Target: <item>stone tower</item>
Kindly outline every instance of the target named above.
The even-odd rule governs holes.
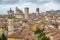
[[[25,18],[28,19],[29,17],[29,8],[27,6],[25,9],[24,15],[25,13]]]
[[[36,16],[39,16],[39,8],[36,8]]]
[[[14,19],[12,18],[14,18],[13,14],[14,16],[14,11],[11,10],[11,8],[8,12],[8,35],[12,34],[14,31],[14,27],[13,23]]]

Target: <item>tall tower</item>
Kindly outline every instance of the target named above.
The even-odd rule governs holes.
[[[36,16],[39,16],[39,8],[36,8]]]
[[[8,35],[12,34],[14,31],[14,27],[13,23],[14,19],[13,21],[14,15],[13,17],[14,13],[14,10],[13,12],[11,8],[8,12]]]
[[[27,6],[25,9],[24,15],[25,13],[25,18],[28,19],[29,17],[29,8]]]

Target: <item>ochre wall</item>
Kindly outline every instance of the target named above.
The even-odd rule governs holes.
[[[8,38],[8,40],[21,40],[23,39],[15,38]]]
[[[0,28],[0,34],[1,36],[3,32],[4,34],[4,29]]]
[[[32,26],[32,30],[35,31],[38,29],[43,30],[44,26],[44,24],[40,23],[42,24],[36,24]]]

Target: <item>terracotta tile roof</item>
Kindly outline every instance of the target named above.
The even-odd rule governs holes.
[[[18,30],[16,31],[12,34],[9,36],[8,37],[12,38],[10,37],[15,38],[19,38],[28,39],[37,38],[37,35],[36,34],[32,34],[32,31],[30,30]]]
[[[59,37],[60,39],[60,29],[59,29],[48,27],[47,32],[49,32],[53,38],[54,40],[58,40]]]
[[[9,23],[6,23],[0,22],[0,26],[4,27]]]
[[[12,34],[9,36],[7,37],[13,37],[11,38],[15,37],[13,38],[19,38],[19,34],[21,33],[21,30],[18,30],[16,31]],[[18,34],[18,32],[19,32],[19,33]]]
[[[15,26],[13,27],[18,28],[22,26],[23,25],[19,23],[13,25]]]

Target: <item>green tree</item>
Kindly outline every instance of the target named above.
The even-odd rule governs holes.
[[[0,36],[0,40],[3,40],[1,38]]]
[[[2,33],[1,39],[3,40],[7,40],[7,37],[3,34]]]
[[[39,34],[38,39],[39,40],[49,40],[49,38],[45,36],[47,35],[43,32],[44,30],[37,29],[39,30],[35,31],[35,34]]]
[[[35,30],[35,34],[39,34],[43,31],[39,29],[36,31]]]
[[[42,40],[42,38],[38,38],[38,40]]]

